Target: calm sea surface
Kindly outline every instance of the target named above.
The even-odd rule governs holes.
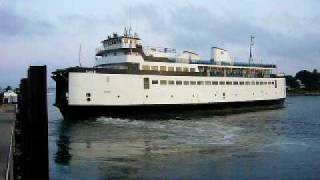
[[[285,108],[236,113],[214,113],[206,111],[199,111],[191,113],[174,113],[150,117],[134,118],[118,118],[102,117],[74,122],[64,121],[58,109],[52,106],[54,99],[54,95],[49,95],[49,125],[50,175],[51,179],[320,179],[320,97],[288,97]]]

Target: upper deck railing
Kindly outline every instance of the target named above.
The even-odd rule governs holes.
[[[276,68],[276,65],[272,64],[258,64],[254,63],[248,64],[250,63],[236,62],[231,63],[223,62],[219,62],[219,63],[212,61],[205,61],[201,60],[203,61],[195,61],[190,63],[193,64],[198,64],[215,65],[230,66],[234,66],[249,67],[253,67],[270,68]]]
[[[104,46],[100,46],[97,48],[96,49],[96,55],[100,55],[104,52],[110,50],[125,48],[136,48],[136,44],[132,44],[122,43],[123,44],[118,44],[110,45],[106,47]]]

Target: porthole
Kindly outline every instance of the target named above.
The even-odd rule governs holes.
[[[91,98],[87,98],[87,101],[90,102],[91,100]]]

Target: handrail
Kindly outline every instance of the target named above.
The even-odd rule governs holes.
[[[6,180],[10,180],[10,172],[12,171],[11,167],[12,169],[12,165],[11,162],[13,161],[11,161],[13,157],[12,157],[13,155],[12,150],[13,152],[13,147],[12,149],[13,143],[14,132],[14,128],[15,124],[12,129],[11,136],[9,151],[9,153],[7,163],[6,176]]]

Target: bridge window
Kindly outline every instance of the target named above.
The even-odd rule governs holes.
[[[152,80],[152,84],[158,84],[158,80]]]
[[[173,80],[169,80],[168,83],[170,85],[174,85],[174,81]]]
[[[182,85],[182,81],[176,81],[176,85]]]
[[[179,72],[183,71],[182,70],[182,68],[180,67],[176,67],[176,71]]]
[[[166,66],[160,66],[160,71],[166,71]]]
[[[196,81],[190,81],[191,86],[192,85],[196,85]]]
[[[184,81],[183,84],[185,85],[189,85],[189,81]]]
[[[151,70],[156,71],[158,71],[158,66],[151,66]]]
[[[143,65],[142,68],[144,70],[150,70],[150,66],[148,65]]]
[[[174,67],[168,67],[168,71],[174,71]]]
[[[218,81],[212,81],[212,85],[218,85]]]

